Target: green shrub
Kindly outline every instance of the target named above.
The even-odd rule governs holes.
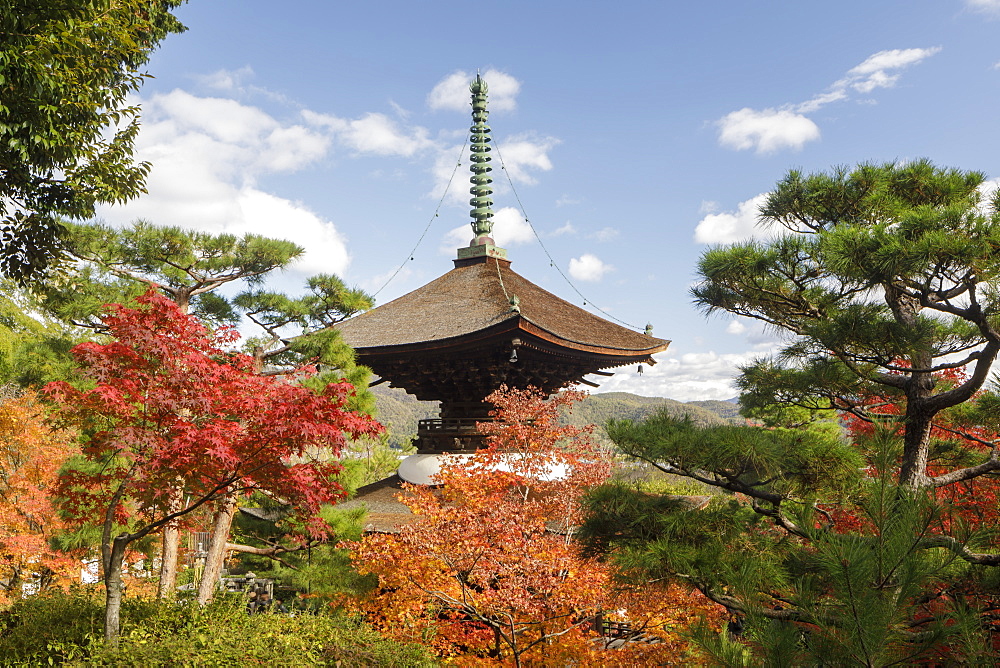
[[[202,610],[194,605],[167,604],[142,599],[126,600],[122,610],[122,633],[118,650],[106,647],[101,637],[104,608],[92,593],[78,590],[67,594],[59,592],[20,601],[0,616],[0,656],[5,665],[168,666],[239,666],[248,665],[293,666],[325,665],[354,666],[425,666],[434,664],[423,647],[387,640],[354,619],[332,615],[289,615],[274,614],[246,615],[243,597],[225,597]]]
[[[11,607],[0,613],[0,664],[5,665],[47,665],[58,664],[83,658],[89,653],[94,641],[103,634],[104,607],[90,590],[76,588],[68,592],[55,590],[15,602]]]

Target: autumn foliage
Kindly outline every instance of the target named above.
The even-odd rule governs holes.
[[[50,542],[54,534],[64,527],[53,506],[52,495],[59,469],[70,456],[78,451],[73,433],[51,429],[47,422],[46,410],[33,392],[5,392],[6,396],[0,397],[0,520],[0,605],[21,595],[20,587],[28,584],[29,590],[55,583],[64,584],[74,569],[79,570],[79,565],[67,554],[52,549]]]
[[[488,399],[496,405],[495,421],[479,425],[489,436],[489,446],[473,455],[451,456],[442,466],[436,487],[409,485],[401,499],[419,518],[396,535],[370,534],[353,547],[356,568],[379,577],[379,590],[360,606],[374,623],[399,638],[428,639],[440,654],[475,663],[491,659],[518,665],[618,664],[646,665],[657,657],[680,657],[686,648],[676,635],[663,632],[665,624],[682,628],[711,607],[678,587],[620,588],[606,565],[582,555],[571,535],[580,521],[581,497],[586,490],[608,478],[609,462],[590,442],[587,431],[558,423],[558,408],[580,399],[579,393],[565,392],[547,401],[536,391],[501,388]],[[655,645],[630,644],[628,650],[606,651],[594,628],[597,616],[628,623],[635,629],[667,637],[668,642]]]
[[[371,419],[344,408],[352,387],[345,383],[329,385],[321,396],[295,383],[256,374],[252,358],[224,350],[239,334],[227,328],[211,334],[194,318],[181,313],[168,299],[151,292],[139,299],[139,309],[114,305],[104,321],[115,340],[109,344],[85,343],[72,350],[87,376],[98,383],[93,389],[79,390],[66,383],[50,383],[47,392],[91,430],[83,451],[89,460],[107,465],[98,470],[70,471],[62,481],[69,511],[108,505],[117,494],[116,514],[121,520],[132,514],[151,518],[163,513],[169,491],[180,475],[187,493],[201,499],[234,488],[246,491],[263,488],[290,501],[310,517],[309,527],[317,534],[325,530],[313,517],[321,504],[335,501],[340,492],[332,477],[340,469],[332,457],[313,457],[317,454],[335,455],[345,441],[345,432],[355,435],[375,434],[382,428]]]
[[[330,384],[318,394],[291,380],[258,374],[252,358],[225,350],[239,336],[227,328],[213,333],[166,298],[151,291],[139,298],[137,308],[113,305],[103,321],[113,339],[108,344],[86,343],[72,349],[85,375],[97,385],[84,391],[63,382],[48,385],[48,393],[62,406],[64,418],[73,420],[87,435],[82,452],[89,465],[76,467],[62,476],[61,491],[67,512],[83,521],[98,516],[105,526],[101,554],[110,598],[116,585],[110,579],[120,578],[121,559],[128,544],[224,495],[263,491],[289,505],[299,516],[307,532],[316,539],[325,536],[327,526],[317,516],[322,504],[334,502],[342,493],[333,476],[340,470],[334,458],[347,437],[374,436],[382,427],[370,417],[351,411],[346,405],[353,388],[347,383]],[[170,502],[178,485],[189,503],[176,509]],[[105,629],[109,639],[116,634],[116,622]],[[114,537],[115,525],[128,528]],[[300,378],[313,370],[301,369]]]

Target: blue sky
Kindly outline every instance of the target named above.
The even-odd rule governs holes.
[[[469,126],[468,81],[480,69],[491,87],[490,126],[506,166],[506,177],[494,155],[496,238],[508,251],[516,271],[569,301],[597,308],[640,329],[648,322],[673,344],[643,376],[625,368],[600,388],[685,400],[730,398],[736,365],[775,349],[776,335],[748,321],[703,317],[688,295],[698,257],[708,246],[762,234],[754,225],[757,202],[789,170],[919,158],[1000,177],[998,115],[1000,97],[1000,0],[942,0],[807,2],[565,2],[561,1],[328,3],[315,1],[193,0],[177,12],[189,31],[166,39],[147,69],[154,77],[140,91],[144,127],[138,143],[139,157],[154,162],[147,195],[129,204],[101,210],[104,220],[120,225],[136,218],[211,231],[248,232],[292,239],[309,249],[303,261],[276,281],[276,286],[294,293],[308,275],[325,270],[374,293],[403,264],[403,269],[376,297],[382,304],[450,270],[457,246],[469,243],[468,159],[446,192]],[[526,216],[573,287],[564,281],[525,222]]]

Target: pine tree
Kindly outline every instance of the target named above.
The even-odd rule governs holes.
[[[660,414],[638,425],[624,420],[608,425],[609,436],[625,454],[717,490],[716,499],[703,511],[691,512],[670,499],[619,485],[595,493],[585,531],[593,550],[612,552],[633,578],[663,577],[692,582],[711,599],[729,607],[740,639],[701,637],[720,662],[730,665],[887,665],[918,662],[995,661],[992,600],[977,595],[997,581],[1000,558],[995,529],[956,508],[963,488],[1000,471],[996,440],[998,399],[983,388],[1000,348],[1000,291],[1000,193],[984,202],[983,174],[938,168],[925,160],[906,164],[868,165],[811,175],[791,171],[767,198],[760,222],[780,228],[777,238],[712,248],[700,260],[694,298],[708,313],[725,312],[757,319],[786,333],[788,342],[776,357],[745,366],[738,380],[744,411],[777,425],[799,422],[794,429],[739,427],[701,428]],[[854,423],[848,439],[833,429],[805,428],[821,412]]]

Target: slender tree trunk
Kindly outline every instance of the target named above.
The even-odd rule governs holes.
[[[105,567],[104,579],[106,588],[105,639],[112,647],[117,648],[120,630],[120,613],[123,595],[122,580],[122,569],[125,552],[130,539],[126,534],[113,539]]]
[[[234,495],[228,494],[219,500],[217,508],[213,516],[212,532],[209,541],[204,571],[198,590],[197,600],[200,605],[206,605],[212,600],[216,586],[220,577],[230,530],[237,505]]]
[[[160,575],[158,590],[158,598],[171,600],[175,597],[180,534],[179,523],[175,521],[165,525],[162,534],[162,541]],[[180,511],[183,501],[183,492],[178,486],[172,490],[169,506],[169,513]]]

